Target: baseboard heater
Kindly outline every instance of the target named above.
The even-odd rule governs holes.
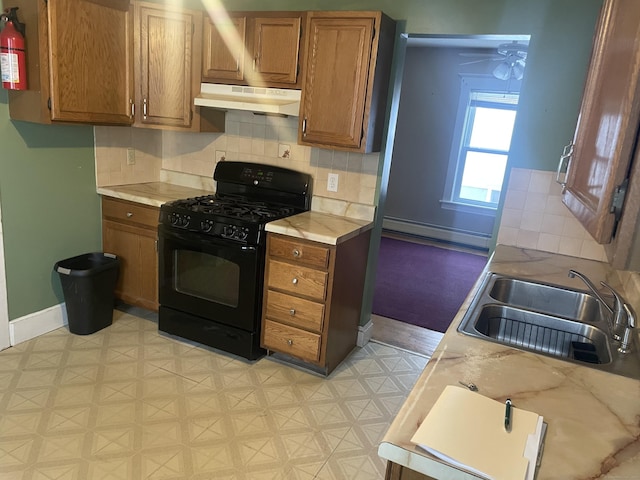
[[[383,217],[383,229],[388,231],[428,238],[467,246],[487,250],[490,248],[491,240],[491,235],[439,226],[419,223],[390,217]]]

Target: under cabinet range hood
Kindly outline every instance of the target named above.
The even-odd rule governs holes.
[[[195,106],[208,107],[223,110],[237,110],[250,111],[256,113],[267,113],[294,116],[299,116],[301,92],[298,90],[218,84],[202,83],[200,94],[196,96],[194,102]]]

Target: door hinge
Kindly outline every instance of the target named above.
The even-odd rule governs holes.
[[[620,220],[621,216],[628,185],[628,177],[623,182],[615,188],[613,195],[611,206],[609,212],[614,214],[616,222]]]
[[[48,110],[52,110],[51,99],[51,97],[48,97],[47,102],[47,106]]]

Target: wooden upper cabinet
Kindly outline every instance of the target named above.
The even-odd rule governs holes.
[[[228,18],[204,19],[204,39],[202,71],[202,81],[207,82],[287,88],[300,88],[300,75],[302,56],[302,27],[306,12],[230,12]]]
[[[200,57],[202,37],[202,12],[179,9],[172,9],[160,4],[136,3],[135,18],[135,74],[137,90],[136,95],[135,126],[176,127],[176,129],[192,129],[194,112],[193,97],[199,91],[200,81]]]
[[[281,18],[259,17],[253,19],[253,57],[251,75],[257,77],[251,84],[260,84],[264,83],[296,85],[299,71],[299,57],[301,30],[301,16],[289,18]]]
[[[133,93],[132,62],[132,12],[128,0],[103,1],[99,0],[50,0],[46,1],[16,0],[10,5],[19,7],[18,16],[26,25],[26,39],[28,82],[28,91],[9,91],[10,116],[14,119],[42,123],[65,122],[100,124],[130,124]]]
[[[204,25],[203,59],[202,64],[202,75],[203,81],[218,82],[232,81],[241,83],[244,79],[245,50],[246,38],[246,15],[230,13],[227,18],[218,18],[215,22],[209,17],[205,18]]]
[[[626,185],[637,137],[640,114],[640,4],[635,0],[605,0],[594,40],[594,46],[578,121],[573,141],[573,152],[570,158],[562,200],[598,243],[607,244],[611,242],[615,232],[622,205],[614,206],[614,199],[617,190]]]
[[[379,12],[309,12],[307,20],[307,56],[303,83],[299,132],[299,143],[308,145],[362,152],[379,151],[381,144],[383,123],[387,97],[395,29],[395,22]]]

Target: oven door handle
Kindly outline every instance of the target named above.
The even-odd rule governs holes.
[[[257,249],[255,246],[250,246],[244,245],[240,248],[244,251],[250,251],[254,252],[258,250]]]

